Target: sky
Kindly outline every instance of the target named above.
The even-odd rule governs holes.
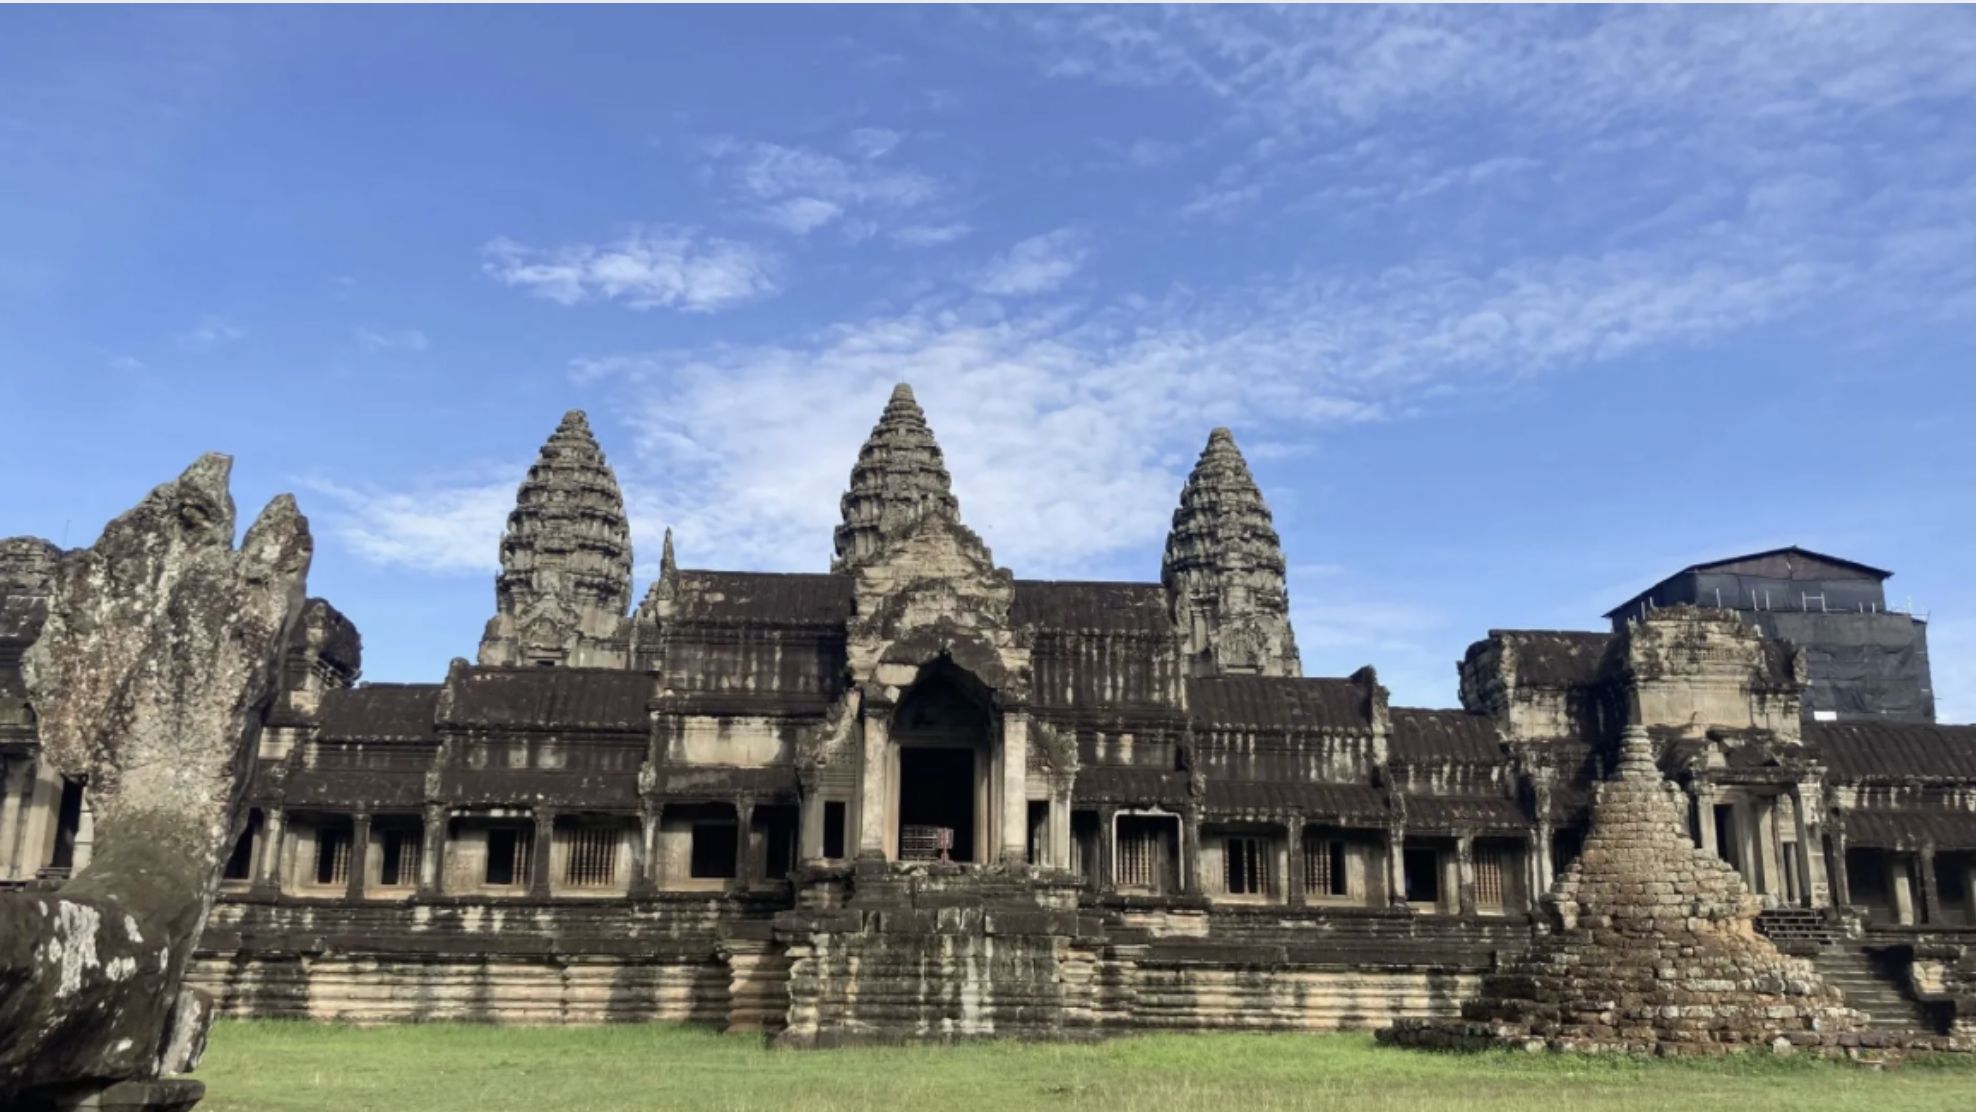
[[[1018,576],[1153,580],[1180,485],[1214,425],[1232,427],[1277,518],[1306,674],[1339,676],[1372,662],[1400,705],[1453,705],[1459,655],[1490,628],[1600,628],[1604,611],[1688,563],[1792,543],[1896,570],[1889,595],[1926,613],[1942,717],[1976,719],[1976,455],[1968,445],[1976,401],[1976,8],[1914,8],[64,8],[0,8],[0,404],[7,446],[0,531],[86,545],[107,520],[208,449],[230,452],[243,522],[275,492],[295,492],[319,539],[310,585],[359,624],[368,680],[438,680],[491,616],[499,533],[527,465],[566,409],[584,408],[626,491],[642,596],[670,526],[684,567],[823,571],[850,466],[894,382],[911,382],[948,457],[963,517]]]

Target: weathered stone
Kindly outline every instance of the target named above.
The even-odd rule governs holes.
[[[0,1099],[51,1086],[87,1088],[158,1077],[163,1068],[196,1058],[198,1016],[178,986],[210,905],[234,802],[303,592],[312,547],[307,525],[287,495],[270,503],[233,550],[234,509],[227,487],[229,458],[208,454],[109,525],[94,546],[66,554],[55,568],[45,626],[24,663],[45,760],[88,781],[95,818],[94,859],[58,892],[0,895]]]
[[[923,517],[932,514],[958,520],[958,508],[943,457],[909,385],[897,384],[877,424],[860,450],[847,491],[841,499],[842,523],[836,528],[834,571],[852,571],[878,554],[888,542],[908,533]]]
[[[520,488],[501,543],[501,570],[496,580],[497,612],[486,627],[478,654],[482,665],[555,665],[625,667],[629,661],[627,609],[631,590],[632,552],[620,488],[581,411],[569,411],[543,447]]]
[[[1165,549],[1161,577],[1189,666],[1198,675],[1239,673],[1284,676],[1301,675],[1301,663],[1289,621],[1285,562],[1270,512],[1228,428],[1214,429],[1181,493]]]

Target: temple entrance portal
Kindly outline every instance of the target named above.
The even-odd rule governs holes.
[[[992,845],[991,824],[994,716],[988,691],[972,675],[944,660],[928,667],[899,704],[892,730],[895,758],[892,842],[896,858],[907,860],[946,860],[971,864],[988,858],[983,849]]]

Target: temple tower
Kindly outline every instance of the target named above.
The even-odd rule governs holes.
[[[1300,676],[1300,660],[1288,614],[1285,561],[1272,517],[1229,429],[1215,428],[1182,490],[1165,550],[1161,580],[1189,668],[1196,675],[1233,674]]]
[[[853,571],[876,555],[886,542],[908,533],[921,518],[933,512],[958,521],[958,509],[941,451],[909,386],[901,382],[894,388],[889,401],[860,452],[851,474],[849,489],[841,498],[842,522],[836,529],[833,571]]]
[[[619,667],[627,666],[627,612],[631,586],[632,554],[621,490],[581,411],[571,410],[548,439],[520,488],[501,543],[501,570],[496,580],[497,612],[486,628],[478,655],[481,665],[555,665]]]

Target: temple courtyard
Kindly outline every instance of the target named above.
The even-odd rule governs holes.
[[[1969,1108],[1976,1090],[1976,1061],[1925,1058],[1892,1069],[1754,1055],[1720,1061],[1665,1061],[1497,1052],[1469,1055],[1419,1053],[1376,1047],[1369,1035],[1147,1035],[1082,1046],[990,1042],[951,1047],[866,1048],[819,1052],[779,1051],[700,1028],[666,1025],[558,1028],[439,1024],[363,1028],[278,1021],[223,1021],[216,1026],[200,1076],[210,1088],[204,1108],[217,1112],[336,1109],[512,1110],[568,1109],[883,1109],[891,1112],[969,1107],[1234,1110],[1302,1108],[1512,1110],[1523,1112],[1717,1108],[1830,1112]]]

